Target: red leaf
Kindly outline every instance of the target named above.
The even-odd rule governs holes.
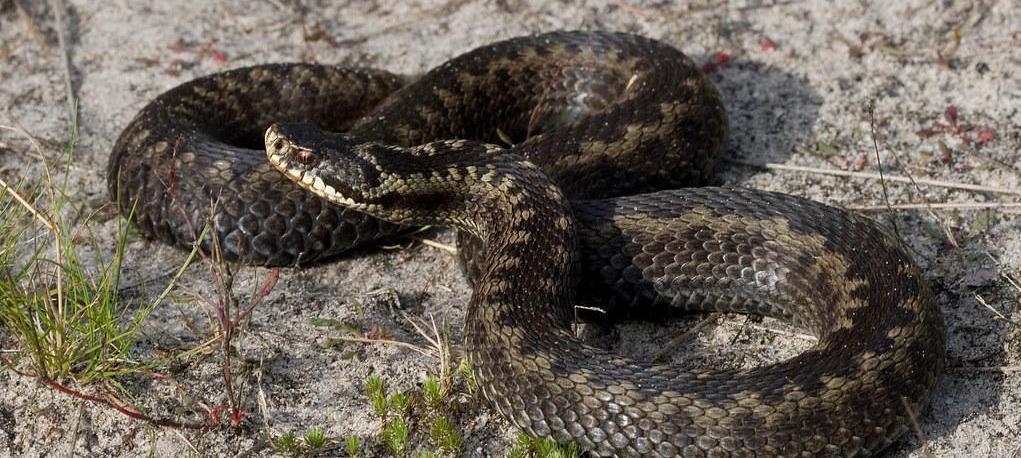
[[[984,128],[978,132],[978,143],[984,144],[994,139],[994,131],[989,128]]]
[[[711,59],[705,63],[702,67],[702,71],[707,74],[714,72],[718,68],[731,60],[731,56],[727,52],[720,51]]]
[[[954,105],[948,105],[944,112],[944,116],[948,123],[952,126],[956,126],[958,121],[958,108]]]

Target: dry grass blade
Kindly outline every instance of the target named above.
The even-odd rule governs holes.
[[[73,87],[70,54],[67,45],[66,33],[67,29],[64,19],[66,15],[66,5],[60,0],[52,0],[49,2],[54,14],[54,28],[56,32],[58,40],[58,44],[61,50],[61,59],[64,72],[65,88],[67,92],[67,98],[69,119],[73,120],[77,118],[77,105]]]
[[[388,339],[376,339],[357,337],[341,336],[336,338],[338,340],[348,342],[379,344],[393,345],[409,349],[428,357],[436,357],[436,355],[428,350],[416,345],[400,341]]]
[[[456,247],[429,239],[415,237],[413,239],[427,246],[445,251],[452,254],[457,254],[457,250]]]
[[[787,337],[800,339],[810,341],[818,341],[818,337],[808,334],[801,333],[782,330],[756,324],[752,323],[747,323],[742,325],[752,329],[768,332]]]
[[[1021,324],[1008,318],[999,311],[987,303],[981,295],[976,294],[975,297],[977,302],[989,310],[995,315],[997,319],[1004,321],[1014,326],[1019,326]]]
[[[6,130],[18,133],[25,137],[33,146],[34,151],[30,150],[25,154],[34,159],[41,161],[46,161],[47,158],[43,151],[42,147],[38,140],[26,130],[19,126],[19,127],[4,125],[0,125],[0,130]]]
[[[966,366],[956,367],[952,367],[950,370],[964,372],[995,372],[1007,375],[1017,373],[1021,373],[1021,365],[1014,365],[1012,366],[974,366],[970,367]]]
[[[925,196],[914,176],[909,173],[900,163],[895,154],[894,157],[894,163],[909,180],[911,184],[918,193],[923,196],[923,201],[926,205],[926,211],[943,232],[948,242],[955,248],[960,248],[953,231],[947,223],[936,215]],[[880,157],[876,129],[876,125],[874,109],[874,102],[869,106],[870,122],[870,126],[876,159],[882,178],[882,165],[880,161]],[[887,194],[886,180],[881,179],[883,187],[884,202],[889,205]],[[898,229],[894,226],[895,231]]]
[[[948,209],[972,210],[989,209],[1021,209],[1021,203],[1009,202],[955,202],[933,203],[923,203],[907,203],[883,205],[879,204],[842,206],[846,209],[859,211],[898,210]]]
[[[1009,273],[1005,271],[1003,266],[996,257],[995,257],[989,252],[985,250],[985,255],[996,265],[1002,278],[1003,278],[1019,293],[1021,293],[1021,282],[1016,277]]]
[[[663,360],[668,354],[672,352],[681,344],[687,341],[707,326],[717,321],[723,315],[718,313],[713,313],[696,324],[677,337],[673,339],[661,350],[654,355],[651,361],[656,362]]]
[[[40,210],[29,202],[19,193],[4,180],[0,177],[0,187],[13,198],[51,232],[56,233],[58,232],[56,227],[52,220]]]
[[[883,179],[889,182],[912,183],[912,179],[904,176],[884,174],[882,178],[878,173],[859,172],[802,166],[771,163],[758,163],[734,160],[725,161],[737,165],[780,171],[794,172],[861,179],[876,180]],[[913,180],[917,185],[921,185],[978,192],[983,192],[1021,196],[1021,189],[1014,189],[1002,187],[951,182],[947,181],[924,179],[920,178]]]
[[[923,447],[923,455],[929,458],[935,458],[928,446],[927,439],[922,430],[918,422],[917,415],[914,409],[906,397],[901,397],[901,401],[917,439]]]

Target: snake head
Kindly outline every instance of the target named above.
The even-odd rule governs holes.
[[[296,184],[333,203],[346,207],[364,210],[368,207],[374,189],[380,185],[380,171],[373,161],[372,156],[363,154],[364,147],[351,137],[346,135],[322,130],[310,124],[274,124],[265,131],[265,144],[267,156],[271,164]]]

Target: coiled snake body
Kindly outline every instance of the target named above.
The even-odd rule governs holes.
[[[563,442],[572,440],[600,456],[862,456],[877,453],[907,429],[909,412],[920,412],[944,363],[944,329],[931,292],[899,241],[868,219],[790,195],[739,189],[693,188],[634,194],[700,183],[712,171],[726,132],[725,114],[718,93],[686,56],[671,47],[634,35],[592,32],[558,32],[498,42],[455,58],[411,83],[381,71],[297,64],[259,66],[208,76],[169,90],[141,111],[117,141],[109,166],[110,189],[148,235],[170,243],[189,246],[202,230],[195,222],[213,221],[204,246],[217,239],[226,257],[263,265],[314,262],[397,231],[402,224],[446,224],[469,233],[465,255],[475,285],[465,324],[467,354],[485,398],[519,428]],[[569,331],[572,304],[608,297],[617,311],[719,310],[778,317],[820,337],[817,345],[793,359],[753,369],[682,368],[633,360],[584,344]]]

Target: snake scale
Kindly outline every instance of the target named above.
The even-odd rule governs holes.
[[[900,241],[870,219],[788,194],[699,186],[713,170],[726,135],[726,115],[718,92],[687,56],[666,44],[626,33],[556,32],[498,42],[458,56],[413,81],[377,70],[302,64],[272,64],[233,70],[190,81],[159,96],[136,116],[115,144],[108,171],[110,191],[147,236],[188,247],[210,220],[212,229],[200,243],[207,249],[215,240],[227,258],[255,264],[286,265],[320,261],[416,224],[442,224],[461,229],[467,268],[474,285],[465,323],[466,353],[485,399],[517,427],[561,442],[574,441],[593,454],[605,456],[867,456],[879,452],[908,429],[910,413],[922,411],[944,363],[945,330],[931,291]],[[774,317],[819,336],[814,347],[789,360],[749,369],[685,368],[634,360],[586,344],[571,333],[572,305],[590,302],[608,306],[610,312],[658,317],[679,311],[726,311]]]

